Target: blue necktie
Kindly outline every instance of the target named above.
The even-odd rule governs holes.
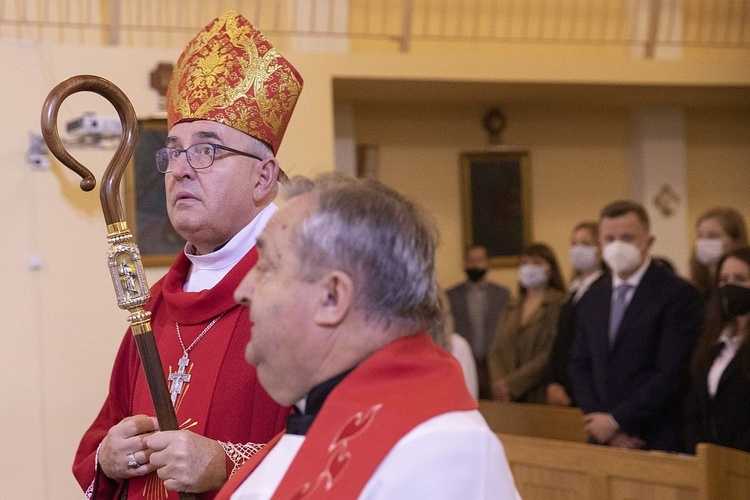
[[[627,305],[627,297],[628,291],[634,287],[630,284],[625,283],[616,287],[614,292],[611,306],[609,326],[609,343],[611,347],[614,343],[618,329]]]

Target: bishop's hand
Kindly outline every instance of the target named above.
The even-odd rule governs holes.
[[[98,455],[98,461],[105,475],[117,481],[150,473],[156,469],[149,461],[150,452],[143,440],[159,428],[154,418],[143,415],[127,417],[111,428],[99,446]]]
[[[226,457],[224,450],[218,442],[187,430],[157,432],[144,440],[151,453],[149,462],[156,468],[158,475],[164,482],[166,488],[173,491],[197,493],[220,489],[227,480]]]

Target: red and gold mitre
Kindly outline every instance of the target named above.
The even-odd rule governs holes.
[[[207,25],[188,45],[180,57],[172,75],[167,94],[168,128],[182,121],[209,120],[227,125],[267,143],[275,154],[279,147],[303,85],[302,77],[297,71],[248,20],[231,9]]]

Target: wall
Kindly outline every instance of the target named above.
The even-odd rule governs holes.
[[[689,218],[692,222],[690,240],[695,241],[695,222],[702,212],[716,206],[733,206],[742,212],[749,224],[750,222],[750,112],[746,109],[735,109],[719,112],[714,110],[689,112],[686,126],[687,142],[687,179],[690,196],[689,203]]]
[[[160,61],[175,61],[175,50],[83,47],[4,42],[0,44],[0,59],[10,62],[0,76],[0,88],[6,176],[0,190],[3,221],[0,236],[6,243],[0,266],[5,285],[0,295],[5,311],[0,343],[4,362],[0,368],[2,407],[2,437],[6,452],[0,455],[0,483],[7,498],[81,498],[69,468],[80,436],[98,412],[105,393],[112,362],[126,324],[126,313],[117,309],[105,268],[105,229],[96,194],[79,191],[77,177],[53,161],[50,170],[34,171],[25,161],[29,132],[39,133],[39,110],[48,91],[62,79],[78,73],[98,74],[116,82],[131,99],[141,118],[158,113],[156,93],[148,87],[148,74]],[[749,86],[750,70],[746,59],[717,58],[703,62],[651,62],[578,57],[576,53],[548,58],[519,49],[490,65],[484,54],[433,54],[424,56],[383,54],[286,54],[305,77],[305,87],[279,156],[288,174],[312,174],[334,168],[334,78],[395,80],[553,82],[574,86],[583,83]],[[534,237],[551,241],[562,258],[570,226],[580,218],[591,217],[603,202],[627,193],[625,113],[617,109],[590,109],[587,105],[555,110],[528,104],[506,108],[510,121],[506,136],[508,142],[529,144],[532,150]],[[484,144],[476,117],[485,107],[434,103],[410,107],[358,106],[354,125],[358,141],[365,139],[381,146],[382,178],[425,204],[441,224],[444,242],[438,257],[441,284],[448,285],[461,278],[457,163],[459,151]],[[748,117],[746,111],[700,114],[688,120],[688,167],[690,192],[697,195],[690,212],[730,199],[747,204],[743,172],[748,158]],[[73,96],[61,110],[60,124],[86,110],[111,114],[109,104],[94,95]],[[100,177],[112,150],[77,149],[72,152]],[[702,169],[719,161],[726,176],[729,195]],[[38,269],[29,269],[28,258],[36,256],[42,260]],[[151,283],[163,274],[163,269],[148,270]],[[513,272],[505,271],[497,279],[512,283]]]
[[[40,307],[42,277],[37,273],[27,271],[28,250],[36,246],[39,238],[37,225],[29,222],[38,220],[39,204],[35,182],[37,178],[23,161],[28,140],[24,132],[37,126],[38,118],[27,113],[28,103],[23,99],[9,99],[5,96],[2,101],[2,115],[18,117],[12,125],[7,119],[0,122],[0,129],[5,140],[4,147],[9,156],[4,162],[3,194],[0,198],[3,222],[0,226],[0,240],[5,241],[0,267],[5,286],[1,296],[4,304],[3,327],[0,337],[0,353],[4,360],[0,367],[0,377],[4,382],[0,387],[0,419],[3,441],[10,452],[0,456],[1,481],[21,498],[26,490],[31,498],[44,498],[45,482],[27,479],[28,470],[44,471],[44,439],[42,432],[44,417],[43,381],[45,369],[41,362]],[[14,78],[22,78],[30,98],[36,96],[41,73],[39,64],[23,64],[29,53],[28,48],[3,46],[2,59],[18,61],[13,70],[0,72],[0,85],[4,96],[19,95],[18,90],[14,88]],[[24,133],[13,133],[14,129],[22,129]]]
[[[531,106],[504,108],[509,123],[503,141],[510,145],[527,145],[531,158],[533,239],[552,245],[565,270],[570,230],[578,221],[596,218],[598,207],[615,198],[628,196],[626,146],[628,141],[624,112],[620,110],[546,109]],[[357,109],[357,138],[362,142],[379,146],[381,180],[405,193],[423,205],[437,219],[442,236],[437,258],[438,276],[441,286],[447,287],[463,279],[461,193],[459,153],[485,150],[486,142],[480,119],[486,109],[473,106],[444,106],[437,104],[420,106],[364,106]],[[491,271],[492,278],[515,289],[515,268]]]
[[[585,219],[596,220],[600,208],[610,201],[631,196],[629,150],[631,111],[621,107],[589,107],[573,108],[518,105],[504,108],[508,121],[503,143],[510,145],[528,145],[531,158],[532,182],[532,239],[551,244],[565,272],[570,273],[567,257],[570,231],[575,224]],[[443,237],[437,256],[438,276],[441,286],[447,287],[463,279],[462,264],[462,237],[460,152],[487,151],[485,134],[480,121],[486,109],[478,106],[454,104],[392,105],[360,105],[356,109],[357,138],[359,142],[379,146],[379,179],[405,193],[427,208],[437,220]],[[703,211],[717,205],[735,206],[750,222],[750,183],[747,176],[750,153],[750,113],[746,110],[694,110],[686,112],[688,197],[679,201],[687,207],[690,232],[678,241],[657,233],[658,253],[671,259],[685,271],[688,263],[679,258],[686,244],[691,245],[695,237],[694,222]],[[491,269],[491,278],[515,289],[515,269]]]
[[[113,81],[130,98],[140,118],[161,115],[156,92],[149,88],[149,73],[159,62],[176,60],[179,54],[168,50],[57,46],[5,41],[0,44],[0,59],[11,62],[1,76],[2,120],[0,130],[7,148],[6,179],[1,189],[4,222],[0,227],[0,238],[7,242],[0,267],[6,285],[0,293],[6,311],[0,345],[5,362],[0,367],[0,377],[8,383],[2,384],[2,438],[10,453],[0,456],[0,481],[8,498],[81,498],[80,490],[69,470],[80,436],[96,416],[105,396],[113,359],[127,324],[127,312],[118,309],[106,265],[106,229],[97,192],[84,193],[79,187],[80,178],[50,156],[51,168],[40,172],[25,162],[30,133],[40,134],[39,122],[43,101],[50,90],[63,79],[78,74],[95,74]],[[305,95],[319,95],[316,99],[301,100],[295,113],[299,123],[291,123],[285,139],[296,146],[280,148],[279,160],[288,173],[315,174],[333,164],[333,131],[329,81],[308,81]],[[116,114],[107,101],[93,93],[71,95],[63,104],[58,121],[62,136],[66,122],[87,110],[106,115]],[[73,147],[69,151],[100,179],[114,150]],[[150,284],[164,275],[164,268],[147,269]],[[303,124],[317,123],[318,135],[303,133]],[[43,478],[27,478],[29,470],[37,471]],[[41,262],[35,269],[28,267],[30,259]]]

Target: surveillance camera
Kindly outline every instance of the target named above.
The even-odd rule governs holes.
[[[49,169],[50,165],[49,159],[43,154],[29,154],[27,160],[30,165],[35,169],[40,170],[45,170]]]
[[[87,112],[80,117],[71,121],[66,124],[66,129],[69,134],[75,136],[88,136],[92,135],[101,136],[106,136],[119,135],[121,132],[121,125],[119,117],[101,116],[95,114],[91,112]]]

